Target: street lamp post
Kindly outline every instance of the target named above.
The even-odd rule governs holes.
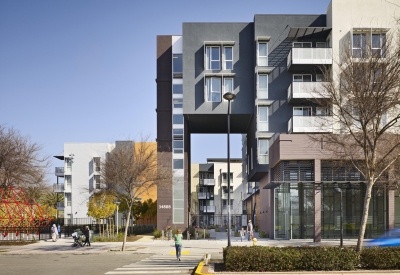
[[[340,188],[334,188],[334,191],[338,193],[340,193],[340,247],[343,248],[343,212],[342,195],[342,189]]]
[[[117,208],[116,217],[116,221],[117,233],[117,237],[118,235],[118,216],[119,206],[120,202],[118,201],[113,202],[115,203]]]
[[[228,101],[227,124],[227,170],[228,176],[227,174],[228,186],[228,200],[227,204],[228,210],[228,247],[232,246],[231,245],[231,224],[230,203],[230,110],[231,100],[233,100],[237,97],[234,93],[228,92],[223,95],[223,98]]]

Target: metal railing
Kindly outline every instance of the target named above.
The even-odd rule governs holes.
[[[314,64],[318,65],[323,64],[332,64],[332,48],[292,48],[290,52],[289,53],[287,60],[287,69],[288,67],[289,69],[292,64]]]
[[[58,176],[64,176],[64,167],[55,167],[55,175]]]
[[[288,133],[320,133],[322,132],[327,133],[333,131],[333,121],[332,116],[294,116],[289,119],[288,124]]]
[[[329,98],[328,94],[324,93],[324,85],[326,85],[326,82],[292,82],[290,86],[288,88],[288,100],[295,99],[302,99],[311,98],[309,99],[318,98]]]
[[[200,185],[203,186],[215,186],[215,180],[213,179],[200,179]]]

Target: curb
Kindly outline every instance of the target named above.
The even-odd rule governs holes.
[[[197,267],[195,271],[194,275],[216,275],[213,273],[202,273],[204,265],[205,265],[205,262],[203,261],[201,261]]]

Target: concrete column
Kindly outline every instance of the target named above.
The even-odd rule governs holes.
[[[387,194],[387,198],[386,202],[387,212],[386,210],[387,216],[387,229],[390,230],[394,228],[395,228],[395,192],[394,188],[390,187],[388,187]]]
[[[321,242],[321,160],[315,158],[314,163],[314,175],[315,179],[314,190],[314,208],[315,206],[314,213],[314,242]]]

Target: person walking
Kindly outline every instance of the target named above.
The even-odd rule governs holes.
[[[57,227],[59,237],[61,240],[61,227],[59,224]]]
[[[241,238],[241,242],[242,242],[244,237],[245,237],[245,232],[243,227],[242,226],[240,233]]]
[[[53,242],[57,241],[57,237],[58,233],[57,228],[55,224],[53,224],[53,226],[51,228],[51,235]]]
[[[91,234],[90,230],[88,226],[86,226],[84,232],[83,232],[85,236],[85,241],[84,246],[86,245],[91,246],[90,241]]]
[[[247,226],[248,240],[251,241],[253,237],[253,227],[252,222],[253,221],[249,220]]]
[[[181,258],[182,241],[183,237],[182,232],[179,228],[174,236],[176,252],[176,256],[179,262],[180,260],[181,262],[180,256]]]

